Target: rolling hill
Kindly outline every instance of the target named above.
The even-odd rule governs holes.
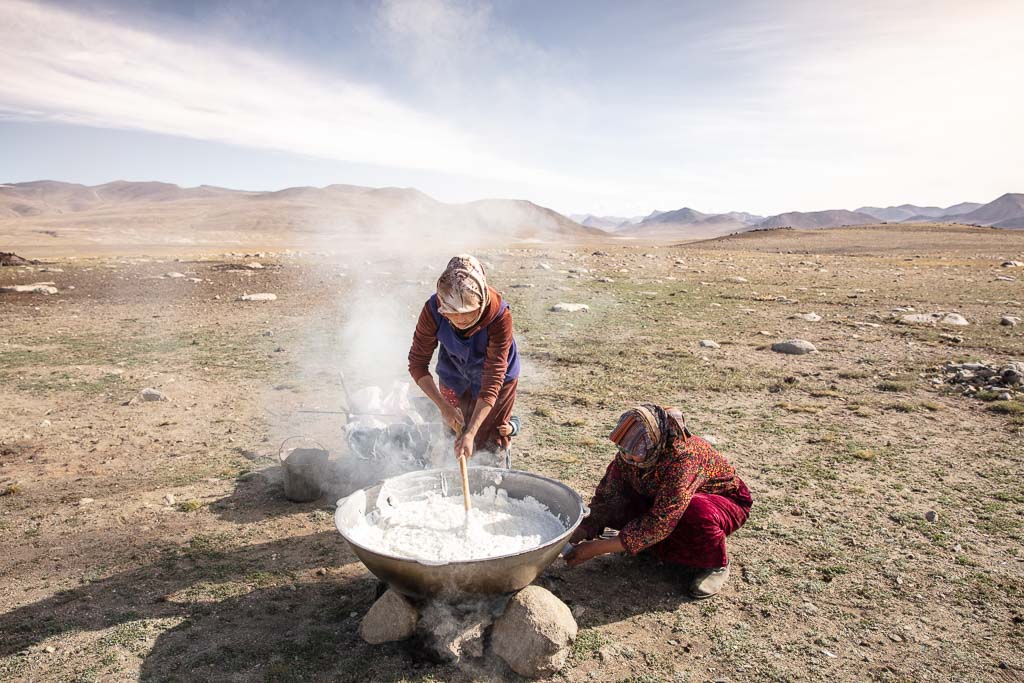
[[[877,218],[868,214],[843,210],[827,210],[812,212],[789,212],[769,217],[757,224],[759,228],[791,227],[805,229],[836,227],[847,225],[858,225],[873,224],[878,222]]]
[[[75,239],[92,243],[167,244],[282,243],[297,239],[335,246],[340,238],[392,240],[449,239],[475,243],[485,239],[529,239],[552,240],[606,235],[601,230],[579,224],[554,211],[525,200],[491,199],[459,204],[446,204],[412,188],[373,188],[345,185],[288,188],[270,192],[252,192],[205,186],[184,188],[169,183],[117,181],[93,187],[53,181],[0,185],[0,234],[32,236],[31,243],[44,239]]]

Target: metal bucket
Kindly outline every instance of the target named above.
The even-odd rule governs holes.
[[[469,486],[475,494],[490,486],[505,490],[511,498],[520,499],[531,496],[546,506],[563,524],[565,531],[557,537],[528,551],[498,557],[449,563],[434,563],[389,555],[363,546],[352,540],[346,532],[362,516],[376,508],[379,496],[416,496],[435,491],[456,491],[461,488],[458,469],[411,472],[358,491],[339,501],[335,516],[336,527],[368,570],[397,591],[413,598],[496,595],[514,592],[530,584],[559,554],[574,531],[589,512],[576,492],[565,484],[533,473],[487,467],[469,467]]]
[[[295,448],[285,451],[283,442],[279,454],[282,470],[282,479],[285,496],[289,500],[295,502],[311,502],[319,499],[323,494],[323,485],[326,476],[329,453],[322,445],[314,441],[319,448]]]

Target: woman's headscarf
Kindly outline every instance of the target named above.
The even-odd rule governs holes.
[[[644,458],[638,463],[627,463],[644,469],[653,467],[665,453],[673,448],[677,439],[689,436],[683,414],[677,408],[665,408],[652,404],[642,404],[622,414],[616,427],[609,436],[610,440],[615,443],[623,450],[635,456]]]
[[[468,313],[479,309],[479,315],[472,325],[476,324],[488,304],[488,290],[485,273],[481,264],[474,256],[463,254],[452,258],[437,282],[436,288],[440,313]]]

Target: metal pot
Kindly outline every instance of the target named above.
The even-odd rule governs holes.
[[[335,516],[336,527],[369,571],[400,593],[416,598],[506,594],[519,590],[530,584],[559,554],[574,531],[589,512],[576,492],[560,482],[534,473],[488,467],[470,467],[469,472],[470,492],[477,493],[490,486],[505,490],[511,498],[520,499],[531,496],[546,506],[563,524],[565,531],[557,537],[529,551],[491,558],[445,563],[436,563],[388,555],[363,546],[352,540],[346,532],[362,516],[375,509],[382,494],[392,501],[412,498],[434,491],[445,493],[461,489],[460,474],[457,469],[411,472],[358,491],[339,501]]]

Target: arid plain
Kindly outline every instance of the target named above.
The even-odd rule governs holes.
[[[888,226],[805,231],[773,230],[686,244],[591,239],[481,249],[492,283],[510,300],[525,364],[518,407],[526,428],[515,444],[515,466],[561,479],[588,497],[614,451],[605,438],[620,411],[644,399],[680,406],[696,432],[711,437],[748,483],[756,500],[750,520],[730,541],[734,575],[722,596],[699,604],[685,598],[678,575],[648,560],[606,556],[571,571],[558,562],[539,581],[572,606],[581,630],[560,681],[1022,680],[1024,665],[1024,401],[981,391],[969,396],[949,380],[948,363],[980,362],[999,367],[1024,360],[1024,326],[1001,324],[1001,318],[1024,316],[1024,268],[1001,265],[1024,260],[1024,232],[955,226]],[[358,620],[374,600],[374,581],[333,528],[331,500],[299,505],[286,501],[273,471],[281,440],[294,434],[312,435],[343,459],[342,417],[297,410],[340,410],[336,368],[344,321],[366,291],[399,297],[411,337],[417,306],[430,294],[440,263],[424,261],[415,273],[384,255],[359,267],[333,259],[325,249],[284,251],[280,243],[237,247],[165,244],[156,249],[68,243],[49,252],[40,233],[16,248],[35,265],[0,268],[0,286],[52,281],[56,294],[0,293],[0,540],[0,680],[448,681],[507,677],[497,664],[453,666],[426,661],[407,645],[369,647],[357,635]],[[899,323],[911,313],[961,314],[968,325]],[[771,344],[794,338],[810,341],[817,354],[774,354]],[[590,311],[563,315],[550,310],[558,302],[587,303]],[[345,367],[353,385],[369,381],[370,368]],[[240,294],[275,292],[275,302],[242,302]],[[163,392],[167,401],[138,400],[147,386]],[[392,361],[400,377],[405,358]]]

